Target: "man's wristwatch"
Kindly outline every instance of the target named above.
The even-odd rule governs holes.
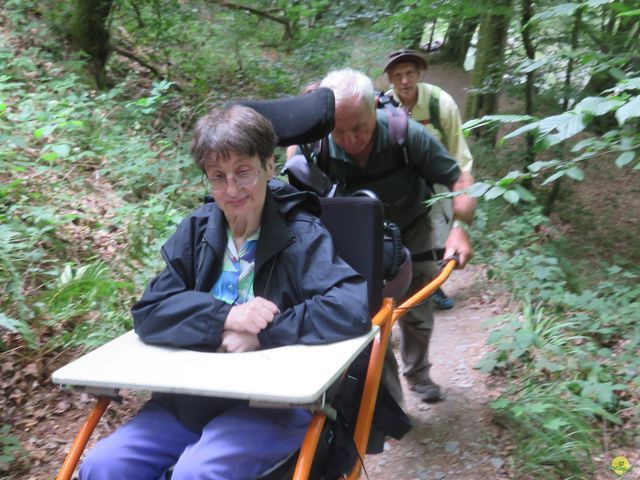
[[[468,225],[460,220],[456,219],[455,219],[452,224],[452,229],[455,228],[460,228],[464,230],[466,233]]]

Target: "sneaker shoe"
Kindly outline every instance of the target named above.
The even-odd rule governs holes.
[[[438,289],[432,296],[435,306],[440,310],[446,310],[450,309],[454,307],[454,303],[452,299],[447,296],[442,290],[443,289]]]

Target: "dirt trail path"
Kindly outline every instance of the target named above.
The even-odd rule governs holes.
[[[451,479],[462,480],[505,479],[510,477],[503,473],[508,465],[500,429],[491,423],[491,414],[487,404],[491,398],[489,383],[490,378],[473,368],[488,350],[486,345],[487,329],[481,322],[500,313],[503,308],[483,291],[484,275],[480,267],[470,266],[462,271],[456,271],[446,285],[446,291],[456,302],[455,309],[436,313],[436,324],[431,345],[432,377],[441,385],[446,396],[446,400],[433,404],[424,403],[403,384],[405,395],[405,410],[414,422],[414,428],[400,441],[388,440],[383,454],[367,457],[365,464],[370,479],[416,480],[434,480]]]
[[[489,385],[490,378],[473,368],[488,350],[486,343],[488,329],[482,325],[483,321],[502,312],[503,307],[488,295],[482,267],[471,265],[464,270],[455,272],[447,283],[445,290],[457,303],[453,310],[436,312],[436,323],[431,345],[432,378],[442,386],[446,399],[435,404],[425,404],[403,384],[405,395],[405,410],[414,423],[413,429],[400,441],[388,440],[383,454],[366,458],[365,465],[369,478],[383,480],[440,480],[444,479],[475,480],[512,478],[506,472],[509,464],[501,436],[505,433],[491,423],[491,414],[488,404],[492,397]],[[422,80],[440,86],[452,96],[463,113],[469,82],[469,73],[450,65],[430,65]]]

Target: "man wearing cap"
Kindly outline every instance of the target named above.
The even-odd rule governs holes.
[[[390,54],[384,69],[393,88],[387,94],[392,95],[409,116],[425,126],[427,130],[438,138],[457,162],[463,175],[470,175],[473,159],[462,132],[462,122],[458,107],[452,97],[439,87],[428,83],[418,82],[428,63],[417,51],[402,49]],[[450,228],[449,224],[453,218],[450,201],[442,201],[432,207],[431,220],[433,227],[433,246],[438,249],[443,246]],[[441,289],[432,296],[437,308],[444,309],[453,308],[453,301],[445,295]],[[435,187],[436,194],[446,191],[439,185]],[[437,274],[437,267],[434,262],[433,269]]]
[[[383,202],[385,218],[397,224],[402,232],[403,243],[409,248],[412,254],[426,256],[432,249],[429,210],[423,203],[428,196],[428,184],[439,183],[456,192],[465,188],[469,185],[461,176],[459,167],[440,142],[418,123],[409,118],[405,140],[407,163],[399,164],[397,160],[397,146],[391,139],[387,115],[380,109],[376,109],[373,84],[366,75],[351,69],[330,72],[319,86],[331,89],[335,97],[335,126],[324,147],[327,160],[326,172],[338,186],[343,195],[362,189],[372,190]],[[442,399],[440,387],[430,379],[428,351],[433,325],[433,315],[431,301],[413,309],[400,319],[403,373],[411,387],[425,402]],[[473,253],[465,229],[455,226],[448,235],[445,245],[445,256],[458,255],[461,268],[471,259]],[[414,293],[431,280],[432,274],[427,265],[434,262],[419,258],[413,262],[413,276],[409,294]],[[463,194],[453,199],[453,210],[456,219],[469,222],[473,216],[476,201]]]

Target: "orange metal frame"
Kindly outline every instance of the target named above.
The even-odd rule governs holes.
[[[95,406],[77,435],[68,454],[67,455],[58,475],[56,480],[70,480],[85,447],[99,420],[105,411],[111,400],[106,397],[100,397]]]
[[[360,458],[364,458],[367,446],[381,378],[385,354],[393,324],[412,308],[429,297],[445,282],[457,265],[456,260],[449,260],[436,278],[395,309],[393,300],[389,298],[384,299],[382,307],[372,320],[373,325],[380,327],[379,335],[374,339],[366,376],[362,398],[355,427],[354,440]],[[110,398],[100,397],[78,434],[57,476],[57,480],[70,480],[85,447],[99,420],[110,402]],[[303,442],[294,473],[293,480],[308,480],[319,439],[326,420],[325,413],[315,411]],[[353,480],[359,478],[361,465],[357,463],[348,479]]]

